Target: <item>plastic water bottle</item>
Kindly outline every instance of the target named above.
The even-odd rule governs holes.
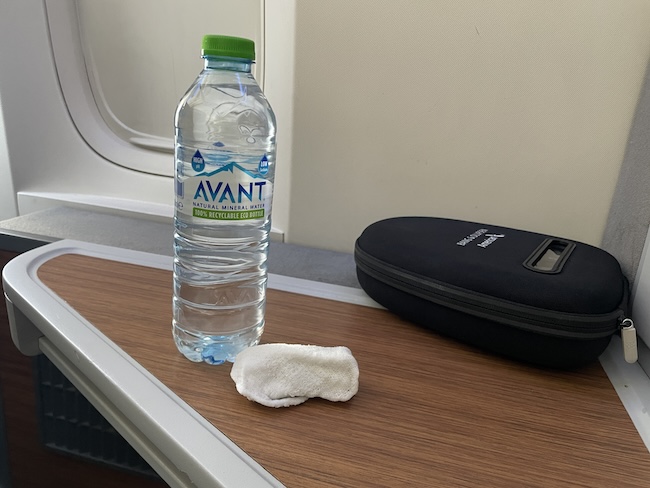
[[[203,37],[202,50],[204,68],[178,105],[175,118],[176,194],[173,279],[173,337],[180,352],[191,361],[218,364],[233,360],[240,351],[259,342],[264,326],[268,247],[275,168],[275,117],[268,102],[251,73],[251,66],[255,58],[254,42],[247,39],[213,35]]]

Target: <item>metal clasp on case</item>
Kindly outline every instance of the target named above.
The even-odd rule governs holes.
[[[635,326],[632,320],[626,317],[621,323],[621,338],[623,346],[623,351],[626,362],[631,363],[635,363],[638,359],[637,339]]]

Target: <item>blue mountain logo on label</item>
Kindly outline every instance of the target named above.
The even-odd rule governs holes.
[[[229,163],[224,165],[214,171],[210,172],[202,173],[196,176],[204,176],[209,177],[215,175],[219,173],[226,172],[235,173],[235,169],[236,170],[240,171],[253,178],[263,178],[258,174],[250,171],[244,168],[238,164],[234,162]]]
[[[267,155],[265,154],[261,159],[258,166],[258,171],[261,175],[265,175],[268,173],[269,169],[269,165]]]
[[[205,163],[204,159],[199,150],[196,150],[196,151],[193,156],[191,162],[193,170],[199,172],[204,170],[205,168]]]

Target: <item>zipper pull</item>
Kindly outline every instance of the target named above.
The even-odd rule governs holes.
[[[635,363],[638,358],[637,341],[636,330],[633,321],[629,318],[625,318],[621,323],[621,338],[623,346],[624,357],[627,363]]]

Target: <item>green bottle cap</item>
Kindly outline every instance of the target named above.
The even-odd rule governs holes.
[[[217,35],[204,35],[202,42],[202,56],[220,56],[255,60],[255,48],[254,41],[245,38]]]

